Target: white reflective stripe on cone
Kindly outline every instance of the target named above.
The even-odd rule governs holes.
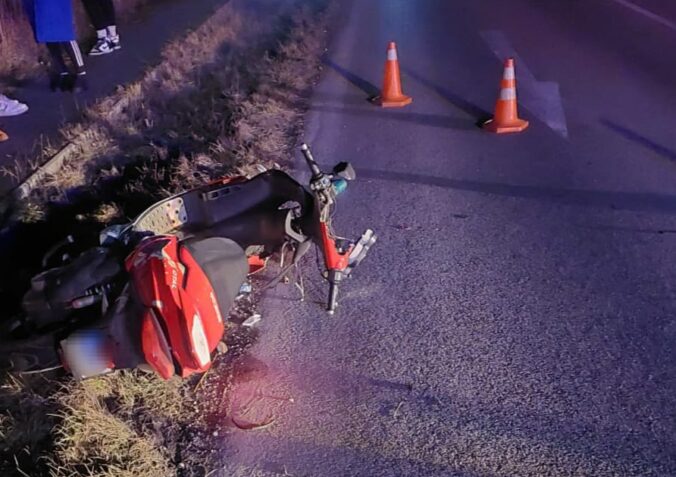
[[[398,60],[397,56],[397,52],[396,49],[389,49],[387,53],[387,60],[390,61],[394,61]]]
[[[516,98],[516,89],[514,88],[505,88],[500,91],[500,99],[503,100],[515,100]]]
[[[508,80],[514,80],[515,78],[515,71],[513,67],[508,67],[504,69],[503,79]]]

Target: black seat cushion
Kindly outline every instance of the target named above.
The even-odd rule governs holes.
[[[236,243],[230,239],[219,237],[193,239],[184,240],[180,245],[185,246],[202,269],[210,282],[215,294],[223,320],[227,319],[232,304],[247,276],[249,267],[244,250]]]

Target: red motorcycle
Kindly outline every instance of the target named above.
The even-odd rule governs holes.
[[[7,323],[6,333],[23,336],[39,334],[53,337],[64,367],[77,378],[85,378],[124,368],[148,368],[166,379],[176,374],[185,377],[208,369],[223,337],[230,310],[249,274],[259,270],[275,254],[280,255],[280,273],[265,286],[272,286],[287,276],[315,243],[323,253],[325,270],[322,275],[329,283],[327,310],[332,314],[336,310],[339,285],[364,258],[377,237],[368,229],[357,242],[339,238],[332,230],[331,218],[337,195],[356,177],[352,165],[344,162],[336,165],[330,173],[322,172],[305,143],[301,149],[312,174],[307,189],[283,171],[269,170],[251,178],[228,178],[175,195],[152,205],[130,224],[110,226],[100,234],[100,246],[84,251],[73,259],[62,252],[75,241],[70,237],[50,251],[43,260],[45,271],[34,277],[23,301],[24,315]],[[59,266],[50,267],[56,257]]]

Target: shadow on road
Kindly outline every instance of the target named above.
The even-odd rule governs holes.
[[[671,161],[676,162],[676,152],[666,147],[656,143],[644,136],[638,133],[607,119],[603,118],[600,121],[604,126],[628,140],[643,146],[661,156]]]
[[[648,228],[630,227],[611,225],[579,225],[580,228],[584,229],[601,231],[614,232],[625,232],[629,233],[650,234],[662,235],[665,234],[676,234],[676,230],[670,229],[656,229]]]
[[[439,115],[398,111],[394,112],[390,111],[385,111],[381,108],[373,107],[373,109],[357,108],[353,108],[342,106],[315,106],[311,106],[311,110],[350,116],[372,117],[382,119],[386,118],[392,120],[417,124],[421,125],[447,129],[470,130],[476,129],[472,122],[459,118]]]
[[[322,63],[335,71],[349,82],[364,92],[367,96],[366,101],[380,94],[379,88],[372,83],[357,75],[342,67],[329,58],[323,57]]]
[[[419,174],[360,168],[358,173],[362,178],[418,184],[440,187],[450,189],[483,193],[493,195],[542,200],[570,205],[608,208],[616,210],[643,211],[647,212],[676,213],[676,196],[672,195],[649,193],[639,193],[552,188],[546,187],[517,185],[446,178]]]
[[[421,84],[433,91],[438,95],[456,107],[475,119],[477,125],[482,124],[493,116],[491,113],[476,105],[468,101],[464,98],[447,89],[440,87],[429,80],[423,77],[414,71],[402,66],[402,70],[409,76]]]

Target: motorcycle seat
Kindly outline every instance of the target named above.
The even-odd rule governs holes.
[[[221,237],[209,237],[211,238],[188,239],[180,244],[187,249],[207,277],[214,291],[222,317],[226,320],[233,302],[246,278],[248,271],[248,263],[243,249],[236,243],[229,239]]]

